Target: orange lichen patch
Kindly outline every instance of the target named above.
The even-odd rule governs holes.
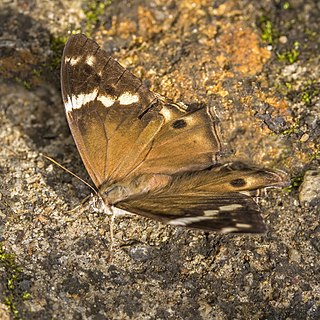
[[[208,10],[210,10],[212,6],[212,0],[187,0],[178,2],[179,8],[181,9],[185,9],[192,10],[195,8],[207,7],[205,8]]]
[[[121,21],[118,25],[118,29],[117,33],[121,35],[122,38],[127,38],[131,36],[135,33],[137,29],[136,25],[133,21],[129,20],[123,20],[125,21]]]
[[[129,19],[125,19],[121,21],[120,20],[117,16],[113,16],[112,19],[111,26],[109,29],[105,30],[105,29],[101,31],[104,35],[111,36],[115,36],[119,37],[120,34],[121,38],[126,39],[136,34],[137,32],[137,26],[135,21]],[[101,38],[102,44],[104,39],[105,42],[105,38]]]
[[[306,147],[307,148],[309,149],[311,154],[309,158],[312,157],[319,158],[320,156],[320,145],[319,141],[309,141],[309,140],[304,143]]]
[[[162,24],[158,23],[153,14],[150,10],[143,6],[139,6],[137,10],[137,18],[139,19],[126,18],[115,16],[112,17],[111,27],[107,30],[100,30],[104,35],[120,37],[124,39],[131,37],[135,38],[135,37],[139,36],[146,40],[156,33],[160,32],[162,29]]]
[[[182,1],[179,3],[179,7],[181,11],[182,9],[186,10],[192,10],[196,7],[200,7],[203,3],[204,2],[209,2],[206,0],[191,0],[187,1]]]
[[[139,34],[144,37],[149,37],[153,34],[155,34],[161,31],[162,27],[161,28],[161,24],[158,24],[151,11],[146,8],[142,6],[138,6],[138,18],[139,30]]]
[[[199,31],[201,32],[201,34],[206,36],[208,41],[212,43],[213,40],[217,33],[217,29],[218,29],[216,24],[209,24],[204,25],[200,25],[199,27]],[[210,43],[207,44],[210,45]],[[202,44],[204,44],[203,42]]]
[[[237,8],[237,1],[233,0],[229,1],[228,1],[222,4],[218,7],[216,8],[212,8],[212,14],[216,16],[232,17],[236,15],[241,15],[242,13],[242,11],[238,9]]]
[[[159,92],[160,94],[170,98],[173,99],[181,99],[181,93],[184,93],[183,98],[189,101],[192,97],[192,93],[189,97],[188,93],[189,92],[184,89],[187,88],[191,88],[192,86],[192,79],[184,77],[183,77],[179,71],[176,70],[169,74],[171,75],[166,75],[162,77],[161,82],[161,87],[160,85],[161,90]]]
[[[102,28],[100,26],[99,31],[94,37],[95,40],[97,41],[102,45],[105,40],[105,36],[112,36],[116,35],[118,21],[119,20],[118,17],[114,16],[112,16],[111,19],[111,25],[108,29]],[[100,35],[101,32],[101,37]]]
[[[229,60],[225,54],[221,54],[215,57],[217,58],[215,59],[217,64],[220,68],[222,68],[226,65],[228,64]]]
[[[256,96],[262,101],[268,104],[274,108],[274,112],[283,117],[284,117],[288,125],[292,124],[295,122],[290,113],[290,110],[288,104],[284,99],[280,99],[274,96],[272,96],[260,91],[256,91]]]
[[[239,98],[241,99],[239,99],[241,103],[244,107],[250,111],[248,112],[252,111],[252,108],[251,108],[253,101],[253,97],[248,95],[244,96]]]
[[[240,23],[229,26],[221,36],[220,42],[221,44],[220,49],[228,59],[229,63],[232,65],[234,70],[248,76],[257,74],[261,71],[265,63],[270,59],[271,55],[270,51],[265,48],[261,47],[258,35],[250,28]]]
[[[290,113],[289,112],[289,108],[288,104],[284,99],[280,99],[274,96],[268,95],[265,93],[261,91],[257,90],[255,90],[254,96],[256,97],[263,102],[264,102],[272,107],[273,107],[272,112],[285,118],[286,122],[291,123],[289,122],[294,122]],[[253,97],[253,96],[245,96],[240,99],[240,100],[243,106],[248,106],[250,111],[251,110],[250,106],[252,105]]]
[[[203,30],[209,26],[207,20],[207,13],[205,9],[209,6],[208,1],[200,0],[196,1],[181,1],[176,3],[178,7],[176,11],[180,13],[176,22],[176,26],[178,30],[182,30],[181,32],[186,36],[191,33],[202,33]],[[173,37],[175,37],[178,35],[176,33],[172,33]],[[215,33],[213,28],[210,33],[213,31]]]
[[[237,1],[229,0],[217,8],[213,8],[209,0],[178,1],[176,11],[180,14],[171,14],[164,18],[155,8],[141,5],[136,7],[137,13],[136,17],[127,22],[128,16],[113,17],[112,26],[107,32],[111,36],[117,35],[124,38],[131,36],[132,51],[116,54],[122,64],[126,67],[135,66],[132,72],[140,78],[148,80],[153,85],[152,89],[174,100],[195,101],[206,95],[215,95],[219,96],[226,109],[235,107],[228,104],[229,98],[237,102],[246,92],[239,84],[241,80],[261,72],[265,62],[270,58],[270,52],[261,46],[258,34],[243,21],[235,21],[224,17],[238,15],[238,6]],[[166,32],[166,36],[158,44],[151,41],[153,35],[160,32]],[[139,45],[132,44],[138,39]],[[221,19],[214,19],[218,14]],[[192,41],[185,41],[189,36]],[[247,105],[251,107],[252,99]],[[184,38],[181,38],[180,34],[184,34]],[[220,26],[219,33],[216,32]]]
[[[282,99],[280,100],[275,97],[273,97],[269,96],[265,97],[264,101],[269,104],[276,108],[280,111],[284,113],[287,113],[289,108],[288,103],[284,100]]]
[[[221,82],[217,82],[216,84],[212,85],[208,85],[206,86],[207,92],[207,94],[215,94],[219,96],[224,98],[225,97],[229,95],[229,91],[224,88],[223,87]]]
[[[291,147],[291,150],[287,151],[290,156],[286,157],[286,161],[285,163],[288,168],[295,167],[303,166],[306,164],[310,163],[310,157],[312,153],[310,149],[310,153],[306,152],[306,150],[301,150],[301,146],[296,144]]]

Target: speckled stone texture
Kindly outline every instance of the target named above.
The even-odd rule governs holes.
[[[110,1],[99,7],[97,19],[93,19],[92,1],[1,1],[0,6],[0,176],[0,319],[233,319],[320,319],[320,280],[319,259],[320,249],[319,202],[299,203],[299,188],[305,172],[319,170],[320,113],[319,88],[319,40],[320,9],[318,1],[185,1],[143,0],[131,1]],[[224,146],[222,161],[237,159],[287,171],[293,179],[292,187],[287,190],[271,190],[259,200],[269,231],[264,235],[222,235],[169,227],[135,216],[117,218],[114,225],[115,239],[114,249],[110,253],[109,218],[87,207],[75,208],[91,192],[81,182],[43,158],[41,154],[49,155],[71,170],[89,181],[67,126],[59,86],[59,59],[63,47],[54,45],[72,29],[90,29],[94,39],[153,90],[174,100],[215,105],[220,120]]]

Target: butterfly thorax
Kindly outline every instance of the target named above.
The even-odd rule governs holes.
[[[170,183],[173,177],[163,174],[146,174],[131,178],[133,177],[128,178],[116,183],[111,183],[107,181],[101,185],[99,189],[99,193],[106,205],[113,205],[123,200],[130,198],[134,198],[135,196],[139,196],[162,189]]]

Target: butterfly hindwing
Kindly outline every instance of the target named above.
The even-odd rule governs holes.
[[[137,198],[121,202],[115,206],[120,208],[167,224],[224,233],[233,233],[237,232],[248,233],[261,233],[266,231],[266,229],[258,207],[252,197],[239,193],[229,193],[227,194],[219,193],[208,195],[185,195],[179,196],[173,195],[167,195],[165,198],[156,196],[151,198],[148,197],[143,199]]]
[[[286,177],[284,172],[247,166],[241,163],[229,163],[224,165],[214,167],[209,170],[205,170],[174,176],[171,182],[162,190],[139,197],[133,197],[115,204],[116,207],[150,218],[158,220],[168,224],[225,233],[261,233],[266,231],[258,206],[253,197],[257,195],[267,182],[269,186],[280,187],[285,185]]]

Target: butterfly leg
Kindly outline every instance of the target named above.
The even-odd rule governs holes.
[[[110,241],[109,250],[109,255],[108,262],[111,262],[112,260],[113,255],[114,239],[114,221],[115,215],[112,209],[113,208],[109,208],[111,215],[109,213],[109,237]]]

